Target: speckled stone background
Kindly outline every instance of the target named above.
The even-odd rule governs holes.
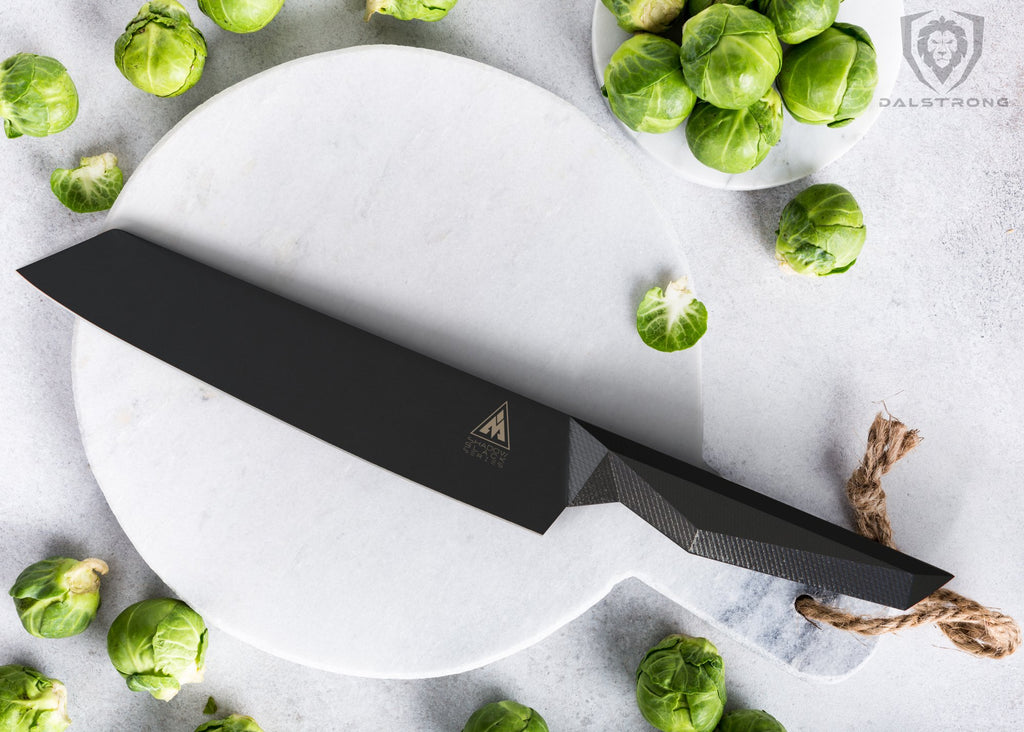
[[[14,274],[14,268],[100,231],[103,215],[78,216],[65,211],[48,192],[48,173],[87,154],[114,150],[128,175],[168,128],[204,99],[259,70],[309,53],[365,43],[409,44],[461,54],[515,73],[569,100],[620,141],[678,229],[712,323],[704,342],[705,458],[716,470],[834,522],[849,522],[841,485],[856,464],[873,414],[885,408],[922,432],[926,440],[885,481],[898,542],[903,549],[958,574],[951,587],[1024,619],[1024,502],[1019,487],[1024,468],[1024,336],[1022,216],[1024,212],[1024,63],[1018,41],[1024,8],[988,0],[962,9],[985,17],[984,52],[968,80],[951,97],[1009,100],[1009,106],[985,108],[889,108],[855,150],[808,181],[758,193],[712,192],[677,179],[625,139],[600,98],[590,65],[590,1],[463,0],[444,22],[427,25],[378,17],[364,24],[358,0],[291,0],[271,26],[253,36],[231,36],[193,12],[211,47],[205,75],[197,87],[176,100],[150,98],[125,82],[112,62],[112,44],[139,4],[103,1],[49,4],[12,0],[0,7],[0,57],[28,50],[61,58],[77,83],[83,104],[76,125],[53,138],[0,140],[0,585],[7,587],[25,564],[53,553],[105,556],[112,566],[99,619],[84,635],[62,641],[38,641],[23,632],[12,609],[0,614],[0,662],[33,664],[68,683],[74,730],[190,731],[203,720],[202,705],[211,693],[225,710],[252,713],[269,732],[276,730],[458,730],[475,707],[497,698],[514,697],[541,710],[554,731],[642,732],[648,728],[632,701],[632,673],[643,651],[667,632],[703,633],[702,624],[637,581],[626,582],[585,615],[527,651],[473,672],[433,680],[396,682],[327,675],[269,657],[213,629],[207,681],[166,705],[127,691],[106,660],[104,633],[117,610],[141,596],[167,591],[133,550],[110,513],[84,458],[72,404],[70,380],[71,317],[49,306]],[[1016,730],[1024,723],[1024,653],[1003,661],[978,660],[955,651],[935,629],[919,629],[884,639],[867,667],[839,685],[817,685],[786,675],[764,659],[722,639],[732,708],[765,707],[793,730],[912,732],[921,729]],[[812,281],[784,275],[772,261],[772,235],[780,208],[803,184],[834,181],[854,191],[866,212],[871,238],[857,266],[841,277]],[[892,98],[937,97],[904,65]],[[906,0],[907,14],[942,8],[926,0]],[[684,217],[672,202],[695,198],[703,203]],[[316,596],[287,598],[308,605],[315,624]]]

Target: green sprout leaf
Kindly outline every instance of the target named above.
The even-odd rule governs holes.
[[[236,714],[233,714],[223,719],[209,721],[196,728],[195,732],[263,732],[262,728],[258,725],[254,719],[250,717]]]
[[[848,190],[836,184],[816,184],[805,189],[792,199],[782,211],[776,241],[776,255],[780,262],[799,274],[814,276],[838,274],[849,270],[856,261],[866,240],[866,230],[860,205]]]
[[[200,11],[215,22],[220,27],[231,32],[242,34],[258,31],[267,25],[279,12],[283,8],[284,0],[197,0]]]
[[[671,352],[686,349],[697,343],[707,330],[707,311],[703,303],[697,300],[689,286],[688,279],[684,277],[669,284],[664,291],[658,286],[647,291],[637,309],[637,330],[644,343],[658,351]]]
[[[111,207],[123,187],[123,173],[117,164],[117,157],[108,152],[100,155],[81,158],[79,167],[71,169],[57,169],[51,174],[50,183],[51,189],[60,202],[75,213],[87,213],[103,211]]]
[[[612,112],[631,129],[642,132],[663,133],[677,128],[693,109],[696,98],[683,77],[679,59],[679,46],[669,39],[647,33],[639,33],[626,40],[613,54],[604,72],[603,94],[607,97]]]
[[[761,163],[781,138],[783,121],[782,100],[774,88],[770,88],[765,96],[749,108],[737,110],[723,110],[705,102],[698,103],[687,124],[686,137],[689,149],[702,164],[720,171],[733,174],[749,171]]]
[[[174,0],[153,0],[144,4],[115,43],[115,63],[126,79],[141,90],[160,97],[172,97],[182,94],[196,84],[201,77],[207,54],[207,47],[203,35],[193,24],[185,8]]]
[[[688,20],[684,26],[680,46],[681,65],[687,82],[697,96],[717,107],[725,109],[745,109],[761,99],[772,85],[782,65],[783,53],[772,22],[765,16],[744,6],[722,3],[712,5]]]
[[[79,100],[76,88],[64,66],[54,58],[27,53],[18,53],[6,59],[0,66],[0,118],[4,118],[4,132],[9,139],[24,135],[42,137],[65,130],[76,119],[79,107]]]
[[[689,0],[687,7],[688,14],[692,16],[702,11],[715,4],[725,4],[738,5],[750,8],[758,11],[761,0]]]
[[[203,714],[210,715],[217,714],[218,706],[215,700],[212,696],[209,696],[205,705],[203,709]]]
[[[636,675],[636,698],[640,710],[647,721],[662,732],[712,732],[723,715],[726,696],[722,658],[713,644],[706,639],[674,634],[665,638],[647,652],[638,667]]]
[[[780,41],[787,44],[795,45],[821,33],[833,24],[839,11],[841,0],[761,0],[760,10],[774,23]]]
[[[724,715],[716,732],[786,732],[784,726],[776,720],[773,716],[762,710],[747,709],[730,712]]]
[[[777,81],[779,91],[788,110],[797,121],[808,124],[823,124],[833,127],[844,127],[869,108],[878,82],[877,61],[874,46],[867,32],[855,25],[836,23],[830,27],[806,41],[787,49]]]
[[[184,602],[169,597],[141,601],[127,608],[111,623],[107,638],[108,654],[113,665],[133,691],[146,691],[159,700],[169,700],[177,694],[182,684],[203,681],[207,640],[207,630],[202,618]]]
[[[18,665],[0,666],[0,729],[4,732],[63,732],[71,723],[66,710],[67,691],[60,681],[49,678],[32,668]]]
[[[29,633],[40,638],[60,638],[72,636],[83,632],[93,620],[100,604],[99,575],[107,574],[108,566],[102,560],[91,558],[80,561],[71,558],[55,557],[34,563],[21,572],[9,592],[12,597],[21,622]]]
[[[535,710],[511,700],[505,700],[484,705],[473,713],[461,732],[550,732],[547,724]]]
[[[646,31],[654,33],[660,33],[666,30],[676,18],[682,14],[686,4],[686,0],[602,0],[603,4],[616,18],[618,26],[623,30],[629,32],[637,32]]]
[[[400,20],[418,20],[431,22],[443,19],[456,4],[457,0],[367,0],[364,20],[368,21],[376,13],[388,15]]]

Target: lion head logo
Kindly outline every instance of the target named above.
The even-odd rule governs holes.
[[[957,68],[967,55],[968,41],[965,29],[954,21],[940,16],[922,27],[918,34],[917,49],[922,60],[934,73],[941,82],[945,83],[953,71]]]
[[[947,93],[961,84],[969,75],[980,58],[982,48],[984,21],[982,17],[958,11],[933,10],[905,16],[901,19],[904,56],[920,81],[936,92]]]

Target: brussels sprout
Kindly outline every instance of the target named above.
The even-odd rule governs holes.
[[[386,14],[400,20],[436,21],[444,18],[455,5],[458,0],[367,0],[364,20],[369,21],[374,13]]]
[[[170,597],[143,601],[127,607],[113,622],[108,632],[107,647],[110,660],[132,691],[148,691],[156,699],[169,700],[177,694],[182,684],[202,681],[205,668],[205,656],[207,644],[207,630],[202,618],[185,603]]]
[[[782,100],[773,88],[769,88],[767,94],[748,108],[739,110],[723,110],[704,102],[699,102],[687,123],[686,137],[689,148],[696,158],[706,166],[731,174],[743,173],[759,165],[781,138],[783,121]]]
[[[198,6],[200,11],[225,30],[236,33],[248,33],[257,31],[263,28],[276,16],[283,6],[285,0],[198,0]]]
[[[866,230],[861,209],[852,194],[841,186],[834,184],[817,184],[809,187],[793,198],[783,210],[777,235],[776,253],[781,262],[801,274],[822,276],[844,272],[853,266],[866,240]]]
[[[191,19],[183,6],[174,0],[153,0],[142,5],[138,13],[115,43],[115,63],[126,79],[143,91],[162,97],[179,96],[200,80],[207,54],[206,42],[201,32],[192,24]]]
[[[739,710],[725,714],[716,732],[786,732],[785,728],[773,717],[765,711],[757,710]]]
[[[66,687],[59,681],[48,678],[32,668],[16,665],[0,666],[0,729],[4,732],[63,732],[71,723],[66,710]]]
[[[602,92],[608,99],[613,113],[631,129],[642,132],[661,133],[674,129],[689,115],[697,99],[683,77],[679,59],[679,46],[670,40],[653,34],[641,33],[629,38],[616,50],[604,72]]]
[[[686,80],[698,97],[720,108],[729,109],[742,109],[750,106],[767,93],[780,69],[782,61],[782,49],[771,21],[760,13],[745,7],[727,4],[715,4],[687,20],[683,28],[681,43],[681,64]]]
[[[101,155],[81,158],[79,167],[72,169],[58,169],[53,171],[50,178],[51,189],[60,202],[75,213],[86,213],[102,211],[110,208],[123,187],[123,173],[117,165],[117,158],[111,153],[105,153]]]
[[[822,32],[833,24],[838,13],[841,0],[761,0],[760,9],[774,24],[780,41],[789,44],[798,44]]]
[[[705,639],[676,634],[667,637],[647,652],[637,671],[637,703],[647,722],[664,732],[710,732],[715,729],[723,713],[726,696],[722,659],[715,646]]]
[[[195,732],[263,732],[262,728],[251,717],[234,714],[220,720],[213,720],[205,723],[196,728]]]
[[[689,0],[687,7],[687,11],[690,16],[696,15],[714,4],[727,4],[743,6],[756,10],[758,10],[760,0]]]
[[[602,0],[603,5],[615,16],[619,27],[628,32],[648,31],[655,33],[659,33],[667,29],[673,21],[681,15],[686,5],[686,0]]]
[[[506,700],[485,705],[474,712],[465,725],[462,732],[548,732],[548,726],[538,713],[531,708],[510,700]]]
[[[43,638],[61,638],[76,635],[85,630],[94,618],[100,605],[99,576],[107,573],[109,567],[102,560],[91,558],[80,561],[71,558],[55,557],[34,563],[22,571],[9,591],[23,625],[30,634]]]
[[[72,124],[78,113],[79,100],[76,88],[65,67],[57,59],[28,53],[18,53],[6,59],[0,66],[0,115],[4,120],[4,132],[9,139],[24,135],[42,137],[62,131]]]
[[[778,78],[778,87],[786,107],[797,121],[809,124],[826,124],[830,127],[840,127],[848,124],[869,107],[878,81],[876,54],[870,38],[866,31],[855,25],[835,23],[828,29],[801,44],[788,48]]]
[[[637,330],[644,343],[658,351],[671,352],[685,349],[694,345],[704,334],[707,328],[707,312],[703,303],[697,300],[689,286],[688,279],[684,277],[670,283],[663,292],[659,286],[647,291],[637,309]]]

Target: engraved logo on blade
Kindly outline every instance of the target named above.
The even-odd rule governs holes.
[[[506,401],[491,413],[470,432],[463,447],[463,452],[484,461],[497,468],[502,468],[510,451],[510,426],[508,401]]]
[[[508,408],[508,402],[506,401],[477,426],[471,434],[475,436],[488,441],[510,451]]]

